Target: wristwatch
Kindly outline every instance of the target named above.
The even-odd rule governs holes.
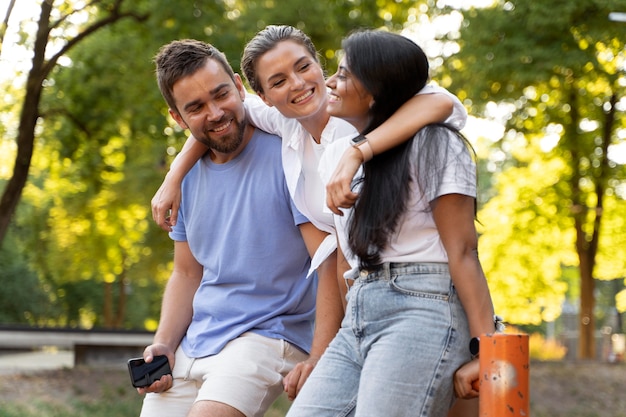
[[[373,151],[367,137],[361,134],[357,135],[359,136],[354,137],[351,141],[352,146],[360,151],[363,159],[363,163],[370,161],[373,157]]]
[[[479,344],[480,340],[478,337],[474,337],[470,340],[469,345],[469,349],[472,356],[472,358],[474,358],[478,357],[479,353]]]
[[[367,139],[364,135],[360,134],[355,137],[351,139],[351,142],[352,146],[357,147],[361,144],[367,141]]]
[[[472,337],[469,343],[469,349],[473,359],[478,357],[479,353],[480,341],[479,337]],[[494,323],[495,333],[500,333],[504,332],[505,326],[502,317],[498,315],[493,316]]]

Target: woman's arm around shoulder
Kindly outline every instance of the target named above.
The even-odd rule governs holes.
[[[351,189],[351,183],[355,174],[362,163],[367,162],[364,156],[377,155],[395,147],[413,137],[415,133],[428,124],[445,121],[453,112],[455,102],[446,94],[438,93],[430,94],[417,94],[406,102],[388,119],[381,125],[367,135],[367,140],[356,146],[350,148],[345,151],[327,185],[327,204],[331,211],[339,215],[343,215],[339,208],[348,208],[353,206],[358,196]]]
[[[193,136],[189,136],[180,152],[171,164],[170,170],[166,175],[163,182],[151,200],[151,204],[153,220],[164,230],[169,232],[176,223],[181,199],[181,184],[184,177],[198,160],[208,151],[208,147],[195,139]]]

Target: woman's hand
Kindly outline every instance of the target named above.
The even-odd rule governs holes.
[[[478,397],[479,392],[478,392],[479,366],[479,361],[477,358],[464,364],[455,372],[454,379],[454,385],[455,393],[458,398],[467,399]]]
[[[180,183],[170,183],[167,177],[166,178],[151,200],[151,204],[153,220],[165,231],[170,232],[175,224],[178,214],[181,198]]]
[[[299,392],[318,362],[319,358],[310,357],[306,360],[297,364],[283,379],[284,390],[287,394],[289,400],[293,401]]]
[[[363,162],[363,156],[359,149],[351,146],[345,150],[334,171],[326,187],[327,193],[327,197],[326,201],[327,205],[332,212],[338,215],[343,215],[341,208],[349,208],[353,206],[358,198],[358,194],[354,193],[351,188],[352,183],[354,176]]]

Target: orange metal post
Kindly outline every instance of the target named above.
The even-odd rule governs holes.
[[[513,417],[521,416],[526,417],[530,416],[529,403],[529,362],[528,335],[520,334],[485,334],[480,337],[480,374],[479,417]]]

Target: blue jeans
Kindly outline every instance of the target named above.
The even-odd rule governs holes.
[[[425,417],[446,416],[454,401],[453,380],[454,371],[470,359],[468,322],[450,277],[447,264],[436,263],[402,264],[384,264],[381,269],[372,272],[362,271],[349,291],[347,310],[340,330],[323,355],[289,410],[288,417],[309,417],[369,416],[373,417],[420,416]]]

